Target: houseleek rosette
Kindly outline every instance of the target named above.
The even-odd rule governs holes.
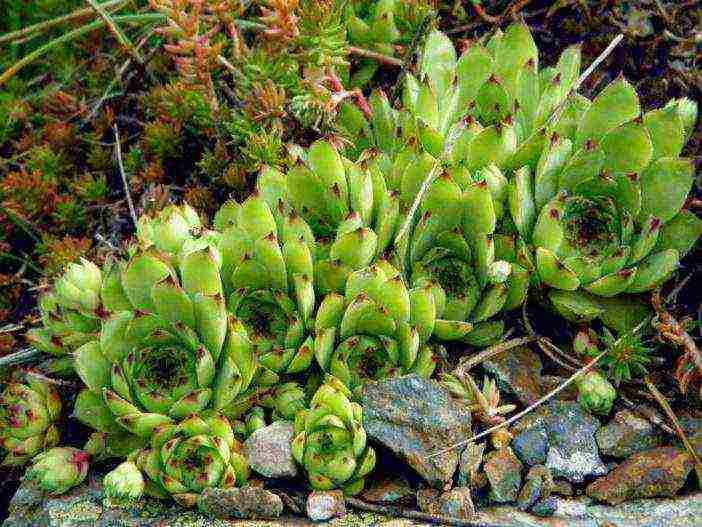
[[[156,426],[171,423],[208,408],[223,409],[249,386],[258,367],[250,344],[240,337],[235,320],[227,317],[219,272],[220,256],[212,246],[183,254],[178,271],[168,256],[152,247],[145,249],[134,247],[132,257],[127,263],[114,265],[104,280],[102,294],[104,305],[113,314],[104,322],[98,339],[84,345],[75,352],[75,369],[87,387],[77,398],[74,414],[86,424],[101,432],[119,434],[130,433],[148,440]]]
[[[1,465],[10,466],[22,465],[38,454],[58,444],[60,437],[56,422],[60,415],[62,406],[60,397],[52,386],[32,375],[27,375],[26,383],[12,382],[7,385],[0,396],[0,446],[7,452]]]
[[[274,212],[261,194],[255,192],[242,203],[227,202],[218,213],[215,222],[221,233],[219,247],[222,257],[222,274],[225,290],[228,295],[228,308],[235,318],[241,338],[249,342],[262,366],[276,373],[298,373],[307,369],[313,361],[312,339],[309,335],[315,301],[313,282],[314,271],[311,246],[312,239],[307,225],[299,218],[282,218]]]
[[[534,247],[537,272],[542,282],[551,288],[548,298],[563,317],[580,321],[600,317],[608,325],[619,331],[629,329],[638,323],[646,312],[630,296],[654,289],[667,279],[677,267],[681,255],[692,246],[700,233],[700,220],[682,209],[692,184],[693,170],[691,161],[678,157],[684,144],[685,126],[678,105],[642,114],[634,88],[621,78],[612,82],[586,107],[577,126],[568,138],[553,134],[542,152],[534,172],[525,167],[516,172],[510,195],[510,211],[520,235]]]
[[[53,495],[59,495],[82,483],[87,475],[89,464],[89,455],[84,451],[70,447],[54,447],[36,456],[25,474],[25,479],[36,482],[41,488]]]
[[[368,445],[365,431],[362,423],[362,407],[349,399],[350,393],[344,385],[335,379],[331,378],[317,390],[311,401],[310,408],[299,412],[295,421],[295,438],[292,444],[292,453],[297,462],[306,470],[311,486],[316,490],[342,489],[346,495],[353,495],[362,491],[366,476],[374,469],[376,458],[375,450]]]
[[[334,376],[353,392],[358,392],[364,382],[409,373],[416,373],[426,377],[430,376],[435,367],[432,348],[426,343],[434,328],[436,309],[431,291],[426,286],[408,290],[399,272],[386,261],[380,260],[375,264],[350,274],[347,281],[344,294],[330,293],[322,300],[316,316],[314,349],[317,360],[322,369]]]
[[[314,237],[314,282],[318,293],[324,294],[331,292],[343,293],[347,278],[351,272],[364,268],[385,251],[391,242],[399,216],[399,201],[395,193],[388,193],[380,178],[375,177],[363,163],[355,164],[342,157],[330,142],[318,141],[303,153],[297,164],[284,174],[273,170],[266,170],[259,176],[258,187],[261,194],[280,218],[290,224],[301,217],[309,227],[304,237]]]
[[[154,429],[149,448],[144,449],[136,455],[136,465],[148,478],[146,489],[149,493],[162,497],[171,497],[183,506],[190,507],[196,506],[199,495],[207,488],[226,488],[243,485],[249,476],[249,465],[242,453],[242,445],[235,438],[230,422],[223,415],[206,413],[201,416],[192,416],[178,424],[163,424]],[[138,478],[133,478],[134,483],[138,484]]]
[[[28,341],[38,349],[47,353],[58,356],[66,356],[85,343],[94,339],[100,328],[101,318],[105,315],[101,302],[102,272],[95,264],[82,258],[79,263],[72,263],[56,282],[52,290],[42,295],[38,301],[41,314],[42,327],[30,329],[27,334]]]

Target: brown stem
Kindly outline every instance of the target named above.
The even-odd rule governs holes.
[[[516,347],[527,344],[535,340],[535,337],[520,337],[494,345],[473,356],[461,360],[455,370],[457,374],[461,375],[466,373],[479,364],[493,357]]]
[[[441,515],[436,515],[389,505],[384,505],[368,503],[357,498],[347,497],[346,503],[356,509],[378,513],[385,515],[392,518],[406,518],[430,523],[440,525],[448,525],[456,527],[499,527],[498,524],[463,519]]]
[[[498,24],[502,21],[502,16],[495,16],[488,14],[480,4],[472,4],[475,11],[483,20],[489,23],[494,24]]]
[[[366,58],[370,58],[379,62],[386,65],[397,67],[403,67],[403,61],[399,59],[366,49],[353,46],[349,46],[347,49],[350,54],[357,56]]]

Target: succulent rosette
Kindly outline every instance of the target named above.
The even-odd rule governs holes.
[[[102,273],[99,267],[87,260],[81,259],[79,263],[71,263],[62,276],[56,281],[52,290],[42,295],[38,301],[41,314],[42,327],[30,329],[27,334],[28,341],[38,349],[56,356],[66,356],[85,343],[94,339],[100,328],[101,319],[105,314],[102,309],[101,301]]]
[[[176,421],[209,408],[223,409],[248,388],[258,368],[251,344],[240,337],[236,320],[227,316],[219,269],[221,264],[218,252],[211,245],[182,254],[177,269],[170,257],[153,246],[132,248],[133,255],[127,263],[118,262],[110,268],[103,281],[102,298],[104,308],[112,314],[103,323],[99,338],[83,345],[75,353],[75,369],[87,387],[76,400],[75,416],[101,433],[129,433],[148,439],[155,427]]]
[[[310,408],[299,412],[295,421],[295,438],[292,445],[293,456],[299,464],[305,468],[311,486],[316,490],[342,489],[346,495],[355,495],[363,490],[365,478],[374,468],[376,459],[375,451],[368,445],[365,431],[362,423],[362,407],[349,399],[350,393],[346,387],[336,379],[331,378],[317,390],[311,401]]]
[[[599,371],[591,370],[585,374],[579,379],[577,384],[578,392],[578,400],[582,407],[593,413],[607,416],[611,411],[612,407],[617,395],[617,392],[613,385]]]
[[[235,439],[233,430],[227,418],[215,413],[206,413],[201,416],[192,416],[177,424],[164,424],[154,428],[149,447],[135,455],[136,465],[148,478],[147,492],[162,497],[171,497],[185,507],[195,507],[199,495],[207,488],[226,488],[243,485],[249,476],[249,465],[242,453],[242,445]],[[133,478],[134,482],[138,483],[138,478]]]
[[[667,279],[677,267],[681,255],[692,247],[700,233],[700,220],[682,209],[693,182],[692,161],[679,157],[683,146],[690,115],[683,116],[677,104],[642,115],[635,89],[621,77],[606,87],[591,103],[587,103],[570,135],[553,134],[544,149],[533,172],[526,169],[516,172],[510,208],[518,233],[534,247],[536,267],[541,282],[550,288],[549,297],[556,310],[564,317],[578,321],[600,318],[616,331],[625,331],[640,322],[646,312],[631,296],[654,289]]]
[[[258,187],[261,194],[286,225],[303,218],[309,228],[301,235],[308,239],[314,236],[314,283],[317,292],[321,294],[332,292],[343,293],[348,274],[367,266],[389,247],[399,216],[399,202],[397,196],[387,192],[381,180],[373,175],[363,163],[354,164],[342,157],[330,142],[319,140],[312,145],[286,174],[271,170],[264,171],[259,177]]]
[[[143,475],[135,463],[131,459],[123,462],[103,478],[103,485],[105,496],[109,499],[112,504],[123,506],[134,504],[143,495],[145,488],[145,483]]]
[[[89,464],[89,455],[84,451],[70,447],[54,447],[36,456],[25,474],[25,479],[34,481],[42,488],[52,495],[59,495],[82,483],[87,475]]]
[[[24,464],[38,454],[58,444],[60,437],[56,422],[60,415],[62,405],[58,392],[49,384],[28,373],[26,383],[12,382],[7,385],[0,396],[0,446],[7,452],[1,465],[17,466]]]
[[[240,204],[231,201],[224,205],[215,218],[215,225],[222,231],[218,247],[222,257],[222,274],[225,291],[228,296],[228,308],[235,318],[239,338],[250,346],[263,367],[278,373],[298,373],[306,370],[313,361],[312,339],[309,335],[315,301],[315,294],[313,285],[314,269],[309,227],[299,218],[281,218],[277,210],[273,210],[262,194],[255,192]]]
[[[364,382],[413,372],[429,378],[435,367],[433,351],[427,342],[434,328],[436,308],[433,295],[427,286],[408,290],[399,272],[385,260],[380,260],[375,264],[351,273],[348,278],[344,294],[330,293],[322,300],[316,315],[314,351],[317,361],[323,370],[337,378],[353,392],[357,394]]]

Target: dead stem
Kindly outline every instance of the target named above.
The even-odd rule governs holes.
[[[113,34],[119,43],[127,52],[130,55],[140,64],[143,64],[143,60],[139,53],[133,44],[103,7],[94,0],[86,0],[89,4],[100,17],[104,20],[106,25]]]
[[[462,359],[461,360],[455,370],[457,374],[462,375],[466,373],[476,366],[489,359],[513,348],[525,345],[535,340],[535,337],[520,337],[494,345],[473,356]]]
[[[649,390],[673,424],[677,434],[695,463],[695,467],[699,488],[702,488],[702,462],[697,454],[695,449],[689,441],[669,403],[653,383],[648,375],[645,375],[644,380]]]
[[[525,409],[505,421],[483,431],[475,435],[468,439],[455,444],[429,455],[428,458],[433,458],[455,449],[466,445],[488,435],[517,421],[555,396],[591,369],[598,363],[600,359],[606,355],[607,351],[603,351],[590,362],[574,373],[565,381],[546,395],[542,397]]]
[[[134,206],[129,189],[129,187],[124,169],[122,158],[119,134],[118,129],[116,124],[114,124],[113,128],[115,139],[115,148],[119,171],[123,185],[125,194],[127,201],[130,215],[136,229],[138,221]]]
[[[500,527],[498,524],[475,521],[440,515],[436,515],[403,508],[391,505],[385,505],[369,503],[353,497],[346,497],[346,503],[352,507],[360,510],[373,512],[382,514],[392,518],[405,518],[417,520],[439,525],[448,525],[456,527]]]
[[[347,51],[348,49],[349,54],[366,58],[370,58],[386,65],[397,67],[402,67],[404,63],[401,59],[394,58],[383,54],[362,48],[353,46],[348,46]]]
[[[702,376],[702,354],[691,337],[684,328],[682,324],[669,313],[663,305],[660,295],[660,290],[656,290],[652,293],[651,302],[657,315],[653,322],[653,327],[658,331],[660,339],[672,345],[683,349],[683,355],[679,358],[677,372],[676,376],[682,392],[686,393],[690,380],[694,377],[698,377]],[[691,363],[697,370],[697,374],[689,373],[681,374],[685,366]]]

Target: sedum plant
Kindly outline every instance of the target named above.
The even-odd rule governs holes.
[[[62,405],[58,392],[49,384],[28,373],[25,383],[11,381],[0,395],[0,446],[7,452],[1,464],[7,466],[16,466],[23,465],[38,454],[59,444],[60,434],[55,421],[60,417]]]
[[[89,455],[84,451],[70,447],[54,447],[36,456],[25,474],[25,479],[36,482],[40,487],[52,495],[59,495],[82,483],[87,474],[89,466]]]
[[[339,380],[356,395],[366,380],[378,380],[401,374],[415,373],[429,378],[435,367],[433,352],[427,341],[433,330],[436,309],[433,295],[426,287],[408,290],[399,272],[386,261],[380,260],[376,264],[351,273],[347,280],[344,294],[328,293],[321,302],[316,315],[314,352],[320,367]]]
[[[312,488],[318,490],[342,489],[346,495],[355,495],[363,490],[365,478],[374,468],[376,459],[375,451],[367,444],[365,431],[362,424],[362,407],[357,403],[350,401],[350,393],[346,387],[336,379],[330,377],[327,382],[320,387],[312,398],[309,409],[300,411],[295,419],[295,437],[292,444],[293,455],[297,462],[305,468]]]
[[[225,488],[244,485],[250,472],[248,462],[241,452],[243,447],[235,438],[230,422],[221,415],[214,413],[201,416],[192,416],[176,424],[167,424],[157,427],[152,434],[149,448],[143,449],[135,455],[136,465],[148,478],[149,484],[144,488],[151,494],[162,497],[170,496],[185,507],[196,507],[198,497],[205,489],[214,487]],[[128,476],[133,485],[139,486],[139,480],[130,468]],[[128,494],[127,489],[122,489],[121,495]],[[120,483],[128,483],[125,476]]]

